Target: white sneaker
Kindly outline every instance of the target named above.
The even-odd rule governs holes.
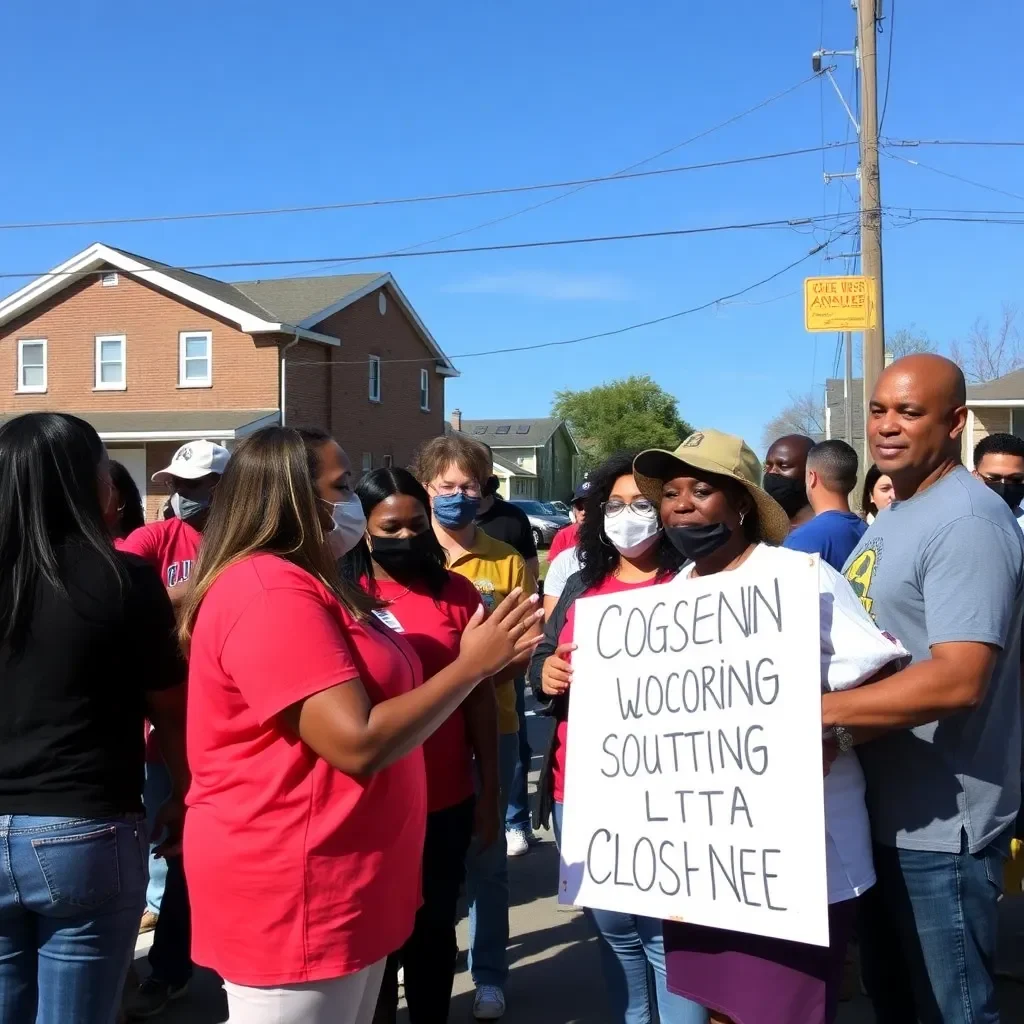
[[[400,988],[404,988],[404,966],[399,966],[397,973],[397,983]]]
[[[506,840],[507,856],[512,857],[516,857],[524,855],[529,851],[530,847],[529,840],[525,829],[520,829],[511,829],[506,832]]]
[[[505,999],[502,991],[498,986],[482,985],[477,988],[473,1006],[473,1015],[476,1020],[498,1020],[504,1015],[506,1008]]]

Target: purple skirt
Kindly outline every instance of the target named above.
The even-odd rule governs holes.
[[[836,1015],[847,947],[855,925],[856,899],[829,905],[830,947],[823,947],[725,930],[665,921],[663,926],[668,990],[727,1016],[737,1024],[832,1024]]]

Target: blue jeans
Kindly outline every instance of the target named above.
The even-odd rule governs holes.
[[[147,880],[148,837],[141,818],[98,819],[2,815],[0,819],[0,977],[0,1021],[24,1024],[112,1024],[118,1011],[144,905]]]
[[[155,833],[155,819],[159,810],[172,793],[172,781],[167,767],[162,760],[146,764],[143,797],[146,814],[147,831],[152,839],[149,858],[149,881],[146,897],[147,909],[155,914],[159,914],[166,882],[167,866],[166,859],[153,857],[152,851],[162,838]]]
[[[509,935],[509,892],[506,843],[503,831],[492,846],[481,850],[474,839],[466,859],[466,891],[469,904],[469,969],[475,985],[490,985],[503,987],[508,974],[507,950]],[[518,734],[499,734],[500,820],[504,820],[514,771],[518,758]]]
[[[530,814],[528,794],[528,780],[532,759],[532,752],[529,743],[525,710],[525,677],[515,679],[516,712],[519,718],[518,747],[518,756],[511,784],[505,820],[505,826],[507,830],[524,829],[530,827]]]
[[[615,1020],[624,1024],[650,1024],[660,1020],[661,1024],[706,1024],[708,1018],[706,1008],[668,990],[661,920],[599,909],[585,908],[585,912],[598,931],[603,973],[607,983],[611,1012]],[[560,846],[563,812],[563,803],[554,803],[552,819],[556,841]]]
[[[998,841],[977,854],[904,850],[876,844],[873,850],[878,883],[862,897],[858,920],[863,978],[879,1024],[904,1024],[914,1020],[926,1024],[998,1024],[999,1014],[993,976],[997,929],[997,903],[1002,887],[1003,856]]]

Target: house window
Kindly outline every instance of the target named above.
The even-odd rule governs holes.
[[[369,399],[374,402],[379,402],[381,398],[380,361],[380,356],[369,356],[369,387],[368,389]]]
[[[429,401],[429,374],[427,369],[420,369],[420,407],[421,411],[429,411],[430,406]]]
[[[1024,409],[1020,408],[1011,408],[1010,413],[1010,433],[1020,438],[1024,438]]]
[[[101,283],[103,287],[113,287],[118,285],[119,281],[118,274],[115,272],[104,272],[101,278]]]
[[[372,453],[368,452],[364,452],[362,455],[362,472],[365,473],[372,471],[373,467],[373,462]]]
[[[108,336],[97,336],[95,340],[95,389],[100,390],[126,390],[126,372],[125,368],[126,350],[126,339],[124,335],[112,335]]]
[[[179,337],[179,387],[208,387],[212,385],[212,333],[207,330],[197,332],[180,332]]]
[[[382,466],[385,468],[393,468],[393,455],[384,455],[382,461]]]
[[[18,341],[18,368],[17,391],[21,393],[41,393],[47,391],[47,343],[45,339],[27,339]]]

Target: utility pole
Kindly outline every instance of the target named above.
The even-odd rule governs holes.
[[[844,387],[844,421],[845,439],[853,448],[854,444],[852,421],[852,370],[853,366],[852,339],[852,332],[845,332],[845,364]]]
[[[858,25],[857,49],[860,66],[860,245],[862,274],[875,280],[876,327],[863,331],[863,387],[865,435],[871,396],[876,382],[884,367],[884,318],[881,231],[882,223],[878,143],[876,0],[856,0]],[[871,461],[865,436],[866,458]]]

